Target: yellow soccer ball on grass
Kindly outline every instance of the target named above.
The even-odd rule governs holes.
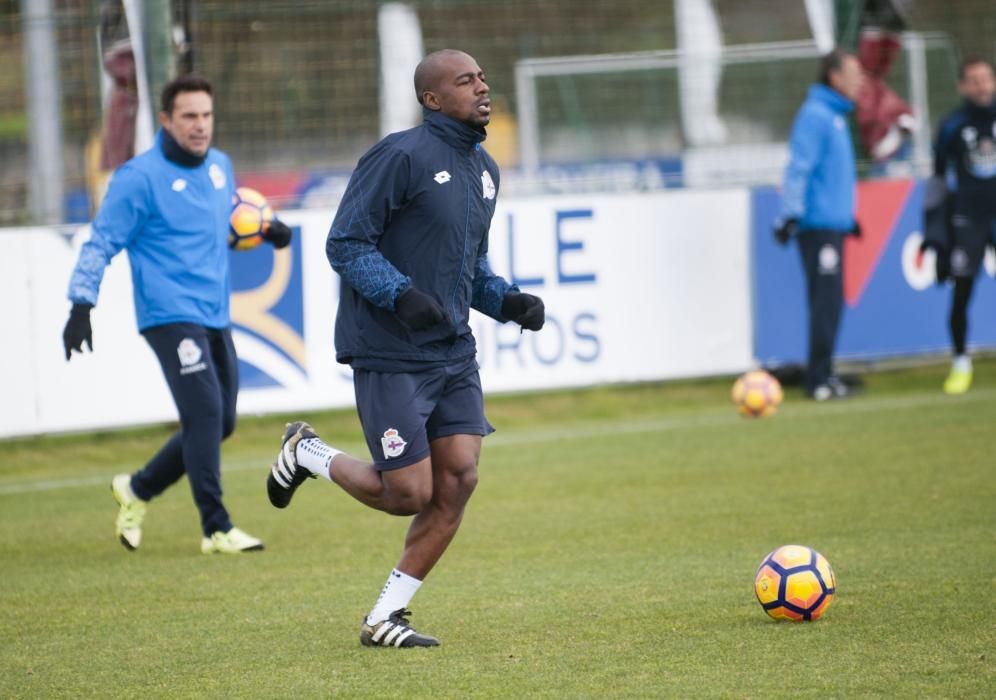
[[[732,400],[741,414],[748,417],[756,418],[769,416],[775,413],[783,398],[783,391],[781,385],[777,379],[764,370],[752,370],[742,375],[735,381],[731,393]]]
[[[828,561],[818,552],[803,545],[784,545],[768,554],[757,569],[754,583],[757,600],[768,615],[777,620],[804,621],[816,621],[823,615],[836,594],[836,579]]]

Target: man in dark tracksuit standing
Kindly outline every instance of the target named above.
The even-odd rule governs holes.
[[[952,368],[944,384],[944,392],[951,394],[962,394],[970,388],[972,380],[971,358],[966,352],[968,306],[987,245],[992,242],[996,220],[996,78],[992,62],[979,58],[968,58],[961,65],[958,89],[965,103],[942,120],[935,145],[934,176],[928,181],[925,197],[925,238],[922,249],[935,249],[937,257],[937,280],[943,283],[949,276],[953,279],[954,287],[949,320],[953,349]]]
[[[498,166],[481,147],[491,110],[488,85],[476,60],[461,51],[443,50],[425,57],[415,71],[416,94],[425,111],[422,126],[387,136],[360,159],[337,211],[326,243],[329,261],[342,280],[335,334],[337,361],[352,365],[357,408],[373,463],[346,455],[321,440],[306,422],[291,423],[266,485],[272,505],[286,508],[295,489],[309,477],[325,477],[367,506],[395,515],[414,516],[399,561],[361,627],[360,641],[367,646],[409,647],[438,645],[438,639],[413,630],[406,606],[455,535],[476,482],[482,437],[493,431],[484,414],[475,343],[468,321],[471,307],[501,322],[512,321],[533,332],[544,324],[544,305],[538,297],[523,293],[492,272],[487,261],[488,235],[499,184]]]
[[[853,148],[846,120],[861,89],[863,74],[857,57],[836,49],[822,59],[820,81],[809,88],[808,95],[793,124],[790,141],[790,158],[783,185],[781,218],[775,229],[775,237],[784,245],[792,238],[797,238],[807,282],[809,313],[809,345],[805,384],[807,394],[818,401],[845,396],[849,389],[833,374],[832,357],[843,304],[843,239],[847,234],[860,235],[860,229],[854,217],[856,176]]]

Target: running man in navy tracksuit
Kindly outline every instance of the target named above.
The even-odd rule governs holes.
[[[362,623],[360,639],[365,646],[437,646],[439,640],[411,629],[406,606],[454,537],[477,481],[477,466],[483,437],[493,431],[484,414],[475,343],[468,321],[471,307],[501,322],[511,321],[536,332],[544,324],[544,305],[538,297],[523,293],[492,272],[487,261],[488,235],[499,184],[498,166],[481,147],[492,110],[483,71],[469,54],[445,49],[425,57],[415,71],[416,94],[425,111],[423,125],[385,137],[361,158],[336,213],[327,241],[327,256],[342,282],[335,332],[337,360],[352,366],[358,411],[373,463],[351,457],[322,442],[307,423],[291,422],[266,484],[272,505],[286,508],[295,489],[308,477],[320,476],[334,482],[363,504],[396,515],[414,515],[400,560],[388,578],[376,605]]]
[[[970,388],[972,380],[971,358],[966,352],[968,323],[967,310],[977,275],[982,263],[987,244],[992,244],[996,226],[996,79],[992,62],[986,59],[970,57],[961,64],[959,89],[965,103],[941,121],[935,146],[934,175],[928,182],[925,197],[925,239],[922,248],[934,248],[937,255],[937,280],[943,283],[950,275],[954,286],[949,322],[953,348],[952,368],[944,384],[944,392],[951,394],[962,394]]]
[[[821,60],[821,82],[812,86],[793,124],[790,141],[790,157],[783,184],[781,221],[775,227],[775,237],[783,245],[796,236],[807,280],[809,313],[809,345],[805,384],[806,394],[817,400],[843,397],[849,390],[832,372],[832,357],[843,304],[843,240],[845,235],[860,235],[860,228],[854,216],[856,179],[854,154],[846,118],[860,92],[863,76],[859,60],[851,54],[836,49]]]
[[[220,443],[235,429],[238,386],[237,358],[230,331],[229,304],[230,283],[227,241],[235,180],[229,156],[210,147],[213,131],[212,84],[200,77],[182,76],[165,85],[162,94],[161,129],[152,148],[126,162],[115,173],[71,277],[68,297],[73,304],[63,337],[67,362],[73,350],[81,352],[84,341],[92,350],[91,309],[95,306],[105,268],[122,248],[128,252],[138,327],[159,360],[179,414],[181,428],[142,469],[132,474],[118,474],[112,481],[112,493],[120,506],[115,529],[120,541],[128,550],[139,548],[147,503],[186,474],[201,518],[203,553],[234,553],[263,549],[263,542],[234,527],[222,500],[220,473]],[[289,244],[292,231],[276,220],[266,231],[265,238],[277,248]]]

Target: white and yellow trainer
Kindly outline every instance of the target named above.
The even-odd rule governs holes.
[[[966,393],[970,388],[972,383],[973,373],[971,359],[966,354],[955,357],[949,374],[944,383],[943,389],[945,393],[953,395]]]
[[[251,551],[259,551],[265,549],[262,541],[233,526],[228,532],[215,532],[209,537],[203,537],[200,550],[205,554],[217,553],[234,554]]]
[[[120,506],[116,522],[116,533],[123,546],[130,551],[137,549],[140,545],[142,534],[141,527],[145,516],[147,503],[136,496],[130,486],[131,474],[120,474],[113,477],[111,484],[112,495]]]

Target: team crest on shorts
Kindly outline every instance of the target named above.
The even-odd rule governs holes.
[[[955,276],[963,276],[967,275],[970,269],[970,261],[967,252],[961,246],[956,246],[952,251],[950,255],[950,267]]]
[[[388,459],[400,456],[408,444],[400,435],[397,429],[389,428],[384,433],[381,441],[385,457]]]

